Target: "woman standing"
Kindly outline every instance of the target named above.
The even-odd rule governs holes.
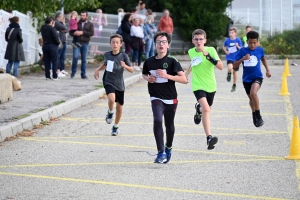
[[[23,48],[22,44],[23,40],[22,36],[22,32],[20,28],[19,21],[19,17],[15,16],[9,19],[10,23],[10,24],[5,33],[5,39],[7,42],[7,46],[4,58],[8,60],[8,62],[6,68],[6,73],[10,73],[11,71],[12,66],[14,65],[13,71],[13,75],[18,78],[18,70],[20,63],[20,61],[25,61],[24,51]]]
[[[146,18],[144,28],[145,39],[146,43],[145,46],[145,55],[146,59],[150,57],[154,56],[154,35],[157,31],[157,29],[154,23],[154,17],[152,15],[148,15]]]
[[[126,13],[123,18],[121,22],[122,35],[124,43],[125,43],[125,52],[128,56],[131,52],[131,48],[130,45],[131,37],[130,33],[131,27],[130,20],[131,22],[131,13]]]
[[[99,38],[101,37],[101,33],[103,29],[103,26],[107,26],[108,24],[107,17],[108,16],[102,13],[102,9],[97,9],[96,12],[96,16],[91,20],[94,25],[94,36],[95,38]],[[92,45],[91,48],[91,53],[95,55],[98,54],[100,54],[103,53],[98,51],[98,46],[96,45]],[[100,39],[96,39],[97,41],[98,43]]]
[[[133,24],[131,27],[131,40],[130,45],[133,51],[132,58],[132,64],[134,68],[134,70],[139,71],[140,71],[140,69],[139,65],[140,65],[142,61],[143,47],[144,43],[143,39],[144,37],[144,33],[143,28],[139,25],[140,23],[140,19],[138,18],[134,18],[133,20]],[[138,62],[135,61],[139,60],[138,61]]]
[[[166,9],[162,12],[164,12],[164,16],[162,16],[159,22],[158,26],[158,30],[160,31],[164,31],[168,33],[170,35],[172,35],[174,27],[173,24],[172,18],[170,16],[169,10]]]

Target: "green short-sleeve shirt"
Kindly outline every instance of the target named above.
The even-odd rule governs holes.
[[[193,78],[192,79],[192,89],[193,91],[202,90],[211,93],[211,92],[215,92],[217,87],[214,70],[215,66],[209,61],[205,57],[202,52],[198,52],[196,51],[196,47],[189,49],[188,53],[190,57],[191,61]],[[220,59],[214,47],[204,47],[204,51],[209,53],[214,59],[219,60],[221,60]]]

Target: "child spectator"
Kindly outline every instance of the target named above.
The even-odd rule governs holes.
[[[69,34],[73,37],[72,44],[70,44],[74,47],[72,48],[77,48],[77,46],[81,47],[80,40],[80,36],[74,36],[74,32],[77,31],[78,27],[78,13],[76,11],[72,11],[70,20],[69,21]]]

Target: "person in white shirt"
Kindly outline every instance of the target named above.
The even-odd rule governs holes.
[[[133,66],[135,70],[139,71],[142,59],[143,48],[144,44],[143,37],[144,39],[144,32],[142,27],[140,25],[139,27],[140,19],[138,18],[134,18],[133,21],[130,32],[131,38],[130,45],[133,51],[132,56],[132,66]],[[138,59],[138,63],[137,61]]]

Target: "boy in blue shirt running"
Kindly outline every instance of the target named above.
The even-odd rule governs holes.
[[[264,56],[264,48],[260,47],[258,41],[259,35],[256,31],[251,31],[247,33],[247,39],[248,47],[240,49],[235,58],[235,61],[233,65],[233,69],[238,68],[241,63],[243,64],[243,84],[246,92],[250,100],[249,104],[252,110],[253,123],[257,127],[261,127],[264,123],[264,122],[260,114],[259,99],[257,94],[262,84],[263,79],[263,75],[261,69],[260,62],[261,60],[266,70],[266,75],[269,79],[271,76],[271,74],[267,64],[266,58]]]
[[[224,41],[223,49],[226,54],[226,57],[228,69],[227,81],[230,82],[231,80],[231,75],[233,67],[233,64],[235,60],[235,57],[239,50],[243,45],[241,39],[236,37],[237,32],[237,28],[233,27],[232,26],[229,30],[229,36],[231,36]],[[237,91],[236,90],[237,73],[239,69],[239,68],[235,68],[233,71],[233,84],[231,92]]]

